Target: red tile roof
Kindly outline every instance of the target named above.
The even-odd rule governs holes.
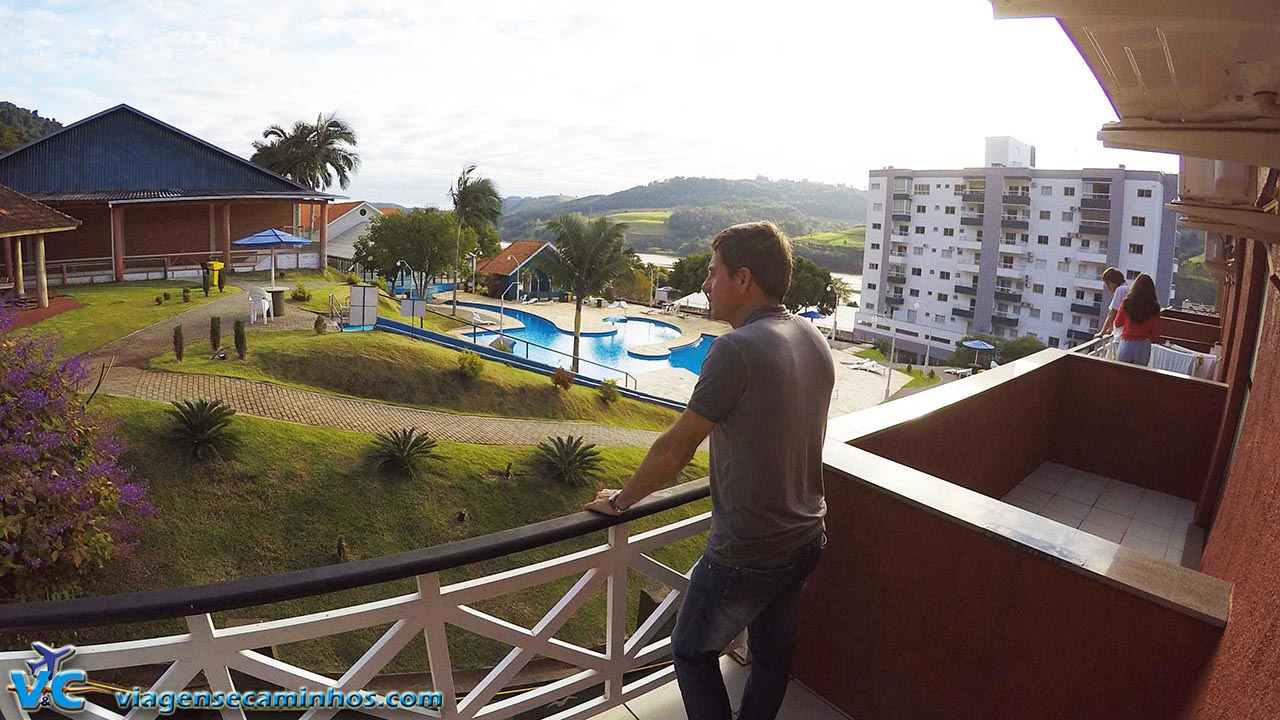
[[[80,225],[81,221],[57,211],[3,185],[0,185],[0,237],[4,237],[70,230]]]
[[[509,275],[549,244],[546,242],[534,240],[517,240],[507,247],[503,249],[495,257],[482,259],[477,263],[477,274],[486,274]]]
[[[385,215],[396,215],[403,214],[399,208],[389,208],[379,208],[380,212]]]

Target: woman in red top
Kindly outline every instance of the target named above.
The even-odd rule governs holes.
[[[1129,291],[1122,304],[1115,321],[1115,327],[1123,329],[1116,358],[1124,362],[1146,366],[1149,362],[1152,343],[1159,340],[1161,333],[1160,305],[1157,299],[1153,279],[1143,272],[1134,280]]]

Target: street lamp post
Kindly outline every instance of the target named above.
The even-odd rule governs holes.
[[[884,402],[888,401],[890,394],[891,383],[893,368],[892,369],[893,360],[896,350],[896,332],[893,323],[893,308],[889,307],[889,314],[891,341],[891,349],[887,364],[886,383],[884,397]]]
[[[513,286],[519,289],[518,272],[517,273],[517,282],[509,284],[503,291],[500,297],[499,335],[501,336],[503,319],[505,314],[505,296]],[[508,255],[507,260],[514,260],[513,256]]]
[[[927,372],[929,366],[931,345],[931,326],[927,323],[922,323],[925,327],[925,343],[926,351],[924,363]],[[915,302],[914,307],[918,312],[917,321],[919,321],[919,314],[921,306],[921,302]]]
[[[827,286],[827,291],[833,293],[834,297],[832,318],[833,326],[831,339],[832,347],[835,347],[838,337],[838,311],[841,298],[839,292],[834,283]]]

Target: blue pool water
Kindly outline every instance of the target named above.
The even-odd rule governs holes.
[[[674,325],[650,319],[617,317],[604,319],[617,327],[606,333],[583,333],[580,340],[580,374],[597,379],[618,379],[623,371],[632,375],[678,366],[698,375],[714,336],[704,334],[690,343],[674,349],[666,357],[644,358],[630,353],[628,349],[665,343],[680,336],[680,330]],[[525,325],[522,329],[504,330],[504,336],[513,341],[512,354],[554,366],[570,367],[574,334],[561,330],[543,317],[507,306],[503,314]],[[493,331],[467,334],[474,342],[488,345],[498,338],[498,333]],[[471,303],[459,303],[497,315],[500,307]]]

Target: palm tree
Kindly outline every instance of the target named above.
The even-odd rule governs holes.
[[[263,141],[253,141],[254,152],[251,161],[314,190],[328,189],[336,181],[342,189],[348,188],[352,174],[360,167],[360,159],[354,149],[357,144],[356,134],[349,124],[334,113],[327,116],[318,115],[314,124],[301,121],[295,122],[292,129],[287,131],[279,125],[273,125],[263,132]],[[314,204],[311,225],[314,226]]]
[[[559,216],[545,223],[545,227],[556,236],[554,251],[550,257],[549,268],[553,277],[574,295],[575,313],[572,371],[578,372],[582,305],[584,296],[597,294],[629,267],[634,253],[622,248],[628,224],[611,222],[606,216],[590,220],[578,213]]]
[[[454,267],[453,314],[457,315],[457,288],[461,235],[464,226],[472,228],[478,235],[483,227],[495,224],[502,211],[502,200],[494,183],[489,178],[471,177],[477,166],[473,164],[465,167],[449,192],[458,225],[453,263]]]

